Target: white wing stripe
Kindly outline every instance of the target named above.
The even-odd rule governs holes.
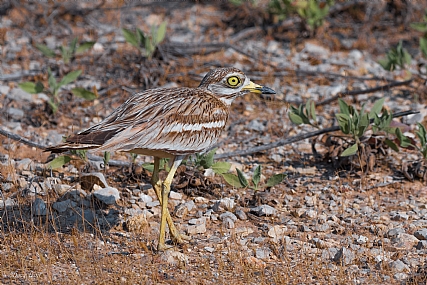
[[[225,126],[225,121],[216,121],[218,122],[199,123],[195,124],[191,124],[175,123],[168,126],[163,129],[162,133],[176,132],[193,131],[200,131],[204,128],[206,129],[210,129],[219,128]]]

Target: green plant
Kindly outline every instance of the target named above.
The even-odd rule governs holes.
[[[246,188],[248,187],[256,191],[270,187],[272,187],[280,183],[285,179],[286,175],[284,174],[276,174],[270,177],[264,185],[260,185],[261,175],[261,165],[258,165],[254,172],[254,173],[251,179],[251,185],[246,178],[243,173],[240,169],[236,168],[237,174],[229,173],[221,173],[221,175],[225,180],[229,184],[234,187],[241,188]]]
[[[63,46],[59,47],[60,54],[51,49],[45,45],[41,44],[36,44],[36,48],[44,54],[45,56],[50,57],[55,57],[59,55],[61,55],[62,59],[63,60],[65,64],[67,64],[74,58],[76,54],[81,53],[88,50],[94,46],[95,42],[84,42],[77,45],[78,39],[74,38],[71,42],[69,46]]]
[[[325,1],[307,0],[302,1],[298,0],[272,0],[269,4],[269,12],[274,15],[277,15],[278,20],[283,20],[292,15],[297,14],[304,22],[310,31],[315,31],[319,27],[323,25],[323,22],[327,15],[328,15],[330,6],[333,5],[334,1],[330,0]]]
[[[133,32],[130,30],[123,28],[122,31],[126,41],[135,47],[139,49],[140,52],[150,59],[151,59],[158,45],[164,40],[166,33],[166,27],[167,23],[164,21],[158,26],[152,26],[149,34],[144,33],[141,29],[137,28],[135,32]]]
[[[415,146],[422,155],[424,159],[427,159],[427,133],[426,129],[423,124],[417,123],[418,128],[419,129],[415,132],[418,137],[420,141],[420,147]]]
[[[308,124],[315,127],[318,127],[318,124],[316,120],[317,119],[315,105],[313,100],[308,100],[305,105],[301,105],[297,108],[291,105],[291,109],[289,113],[289,117],[292,122],[297,125],[306,124]]]
[[[25,82],[18,84],[21,89],[29,93],[34,94],[43,93],[41,92],[47,93],[50,97],[48,103],[54,114],[58,110],[59,94],[60,88],[76,80],[81,73],[81,70],[72,71],[65,75],[61,80],[57,81],[52,72],[50,68],[48,68],[48,83],[49,85],[46,89],[41,81],[35,82]],[[87,100],[92,100],[96,98],[95,94],[83,88],[72,88],[71,92],[76,96],[83,98]]]
[[[402,47],[402,41],[399,41],[399,43],[396,48],[392,48],[387,54],[385,59],[381,59],[377,62],[386,70],[392,71],[396,69],[396,67],[400,67],[401,69],[405,69],[405,65],[410,64],[411,60],[411,57],[407,50]]]
[[[413,23],[410,24],[411,27],[416,30],[423,33],[423,36],[419,38],[419,44],[422,54],[426,59],[427,57],[427,8],[423,17],[423,22]]]
[[[64,165],[74,159],[76,159],[71,156],[67,155],[61,155],[52,160],[48,165],[49,168],[54,169],[62,167]],[[71,155],[77,156],[80,159],[86,160],[87,158],[87,150],[81,149],[83,150],[70,150]]]

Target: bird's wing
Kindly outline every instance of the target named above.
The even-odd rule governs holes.
[[[101,122],[79,133],[68,138],[62,148],[93,148],[99,146],[99,150],[110,151],[131,151],[137,149],[160,150],[174,154],[191,153],[198,152],[207,148],[216,142],[228,119],[228,107],[213,95],[201,89],[179,88],[172,89],[155,89],[135,94]]]

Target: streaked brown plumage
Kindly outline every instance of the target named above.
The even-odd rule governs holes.
[[[96,149],[100,151],[123,151],[146,155],[151,155],[155,157],[155,167],[152,179],[153,186],[162,205],[162,215],[158,248],[161,250],[165,248],[165,222],[169,225],[172,238],[177,242],[181,242],[183,237],[175,228],[167,208],[167,200],[173,176],[180,163],[187,155],[204,151],[208,149],[216,142],[227,123],[230,105],[235,98],[249,92],[275,94],[272,89],[254,84],[239,70],[235,68],[219,68],[210,71],[203,79],[198,88],[161,88],[149,90],[135,94],[101,122],[83,131],[69,137],[64,144],[46,149],[52,152],[61,152],[71,149]],[[164,182],[160,181],[158,177],[159,158],[172,158],[174,162],[168,175]]]

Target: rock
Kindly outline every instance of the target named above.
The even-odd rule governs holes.
[[[417,239],[422,240],[427,240],[427,230],[425,227],[424,229],[420,229],[415,232],[414,235]]]
[[[291,210],[291,215],[297,218],[299,218],[303,216],[305,214],[306,210],[302,208],[298,208],[296,209],[292,211]]]
[[[317,211],[313,210],[310,209],[310,210],[305,211],[303,215],[300,217],[303,218],[313,219],[317,218]]]
[[[153,200],[153,198],[149,195],[145,195],[147,194],[140,193],[139,196],[140,201],[146,203],[152,202]]]
[[[271,227],[268,232],[268,236],[272,238],[275,243],[282,241],[287,231],[287,227],[285,226],[280,225],[276,225],[272,227]]]
[[[318,238],[312,238],[314,239],[310,240],[310,243],[314,244],[316,248],[320,249],[324,249],[328,247],[327,246],[326,242]]]
[[[253,233],[254,232],[252,228],[248,227],[238,227],[240,228],[236,228],[235,232],[237,235],[244,236],[248,236],[248,235]]]
[[[105,188],[104,188],[94,191],[93,194],[97,199],[108,205],[112,205],[116,203],[120,198],[120,194],[118,190],[116,188],[112,187],[107,187]]]
[[[266,267],[266,263],[263,261],[255,257],[251,256],[248,257],[244,260],[246,261],[244,261],[247,266],[254,268],[260,269],[264,269]]]
[[[246,127],[247,129],[259,132],[263,132],[265,129],[266,128],[264,124],[259,121],[258,119],[255,119],[251,121],[250,122]]]
[[[406,221],[410,218],[409,217],[406,213],[399,213],[395,214],[394,216],[392,216],[391,220],[396,221]]]
[[[26,158],[21,160],[17,162],[16,163],[15,168],[19,171],[28,170],[32,170],[34,166],[34,164],[32,160],[28,158]]]
[[[414,245],[418,244],[419,240],[414,236],[409,234],[404,233],[400,233],[393,239],[392,240],[392,244],[399,249],[406,249],[408,250],[415,246]]]
[[[304,50],[302,50],[308,53],[315,54],[317,54],[326,56],[329,54],[329,50],[321,46],[310,43],[306,42],[308,43],[305,43]]]
[[[7,110],[7,114],[11,119],[19,121],[20,120],[24,117],[24,111],[21,109],[16,108],[12,107],[9,107]]]
[[[33,215],[40,216],[48,215],[47,214],[47,208],[45,203],[42,199],[38,198],[36,198],[34,202],[32,204],[32,209]]]
[[[229,218],[235,222],[236,220],[237,222],[237,217],[232,213],[227,211],[227,212],[222,213],[219,217],[219,218],[222,222],[225,218]]]
[[[236,209],[235,214],[240,220],[247,220],[247,216],[245,212],[241,209]]]
[[[13,88],[10,93],[7,94],[7,97],[15,101],[21,102],[24,101],[32,101],[32,94],[29,93],[25,91],[20,88]]]
[[[390,268],[396,272],[410,272],[410,268],[404,263],[400,260],[399,259],[390,263]]]
[[[210,253],[213,253],[215,250],[215,248],[211,247],[204,247],[204,249]]]
[[[0,209],[4,209],[6,206],[6,208],[8,207],[12,207],[18,204],[16,202],[15,200],[11,198],[7,198],[5,201],[1,199],[0,200]]]
[[[177,217],[182,218],[183,216],[188,214],[195,206],[194,200],[193,202],[191,199],[191,201],[184,203],[182,203],[178,205],[174,208],[174,213]]]
[[[234,199],[230,198],[225,198],[223,199],[214,201],[214,204],[213,209],[215,212],[219,212],[223,210],[224,209],[228,211],[232,210],[234,208],[235,204]]]
[[[333,261],[339,264],[346,265],[352,264],[355,258],[355,255],[352,250],[348,249],[349,248],[341,247],[343,248],[339,249],[335,256],[334,255]]]
[[[183,198],[182,194],[174,191],[170,191],[170,193],[169,198],[175,200],[182,200]]]
[[[304,224],[298,226],[298,231],[303,232],[309,232],[313,231],[306,225]]]
[[[62,196],[66,194],[72,187],[70,185],[62,184],[53,184],[52,187],[56,193],[60,196]]]
[[[272,253],[270,249],[266,247],[256,248],[255,254],[256,258],[261,259],[268,259],[270,258],[270,254]]]
[[[391,229],[387,232],[385,236],[388,238],[393,238],[397,237],[400,233],[405,233],[405,230],[402,228],[394,228],[392,229]]]
[[[206,233],[207,229],[206,228],[206,220],[204,223],[193,225],[188,225],[185,230],[186,230],[187,234],[192,235],[197,234],[201,234]]]
[[[195,225],[206,224],[206,222],[207,218],[205,217],[200,217],[202,218],[195,219],[191,219],[187,222],[191,225]]]
[[[313,231],[318,232],[327,232],[330,228],[329,224],[318,224],[313,227]]]
[[[420,241],[419,241],[416,247],[417,250],[426,249],[427,249],[427,240],[422,240]]]
[[[156,200],[154,201],[153,201],[146,203],[146,207],[149,208],[153,208],[159,206],[160,206],[160,201]]]
[[[54,202],[51,207],[60,213],[66,212],[65,211],[69,208],[73,208],[77,206],[77,203],[69,199],[66,200],[61,202]]]
[[[356,239],[356,243],[361,245],[362,244],[366,244],[368,241],[369,239],[365,236],[361,235]]]
[[[338,252],[339,251],[338,248],[332,247],[333,248],[324,249],[322,252],[322,259],[325,260],[330,261],[328,260],[333,260],[336,255]]]
[[[268,205],[264,205],[266,204],[253,208],[251,208],[250,211],[258,216],[272,216],[276,215],[277,211],[276,209]]]
[[[233,229],[235,226],[235,222],[237,221],[237,217],[232,213],[227,211],[219,216],[219,218],[223,223],[224,226],[228,229]]]
[[[92,190],[94,185],[98,185],[102,188],[106,188],[109,187],[107,182],[103,174],[99,172],[95,172],[97,173],[85,173],[81,174],[80,180],[81,182],[81,186],[83,190],[90,191]]]
[[[178,251],[172,250],[166,250],[168,251],[164,251],[161,256],[161,259],[171,265],[178,266],[183,266],[187,265],[189,261],[188,257],[184,254]]]
[[[304,198],[306,206],[309,207],[314,207],[316,205],[317,201],[317,197],[315,196],[305,196]]]
[[[10,87],[6,85],[0,85],[0,94],[4,94],[5,95],[9,93]]]
[[[205,204],[209,203],[209,200],[203,197],[196,197],[195,199],[194,197],[194,202],[200,204]]]
[[[397,280],[404,280],[408,278],[408,274],[400,272],[393,275],[393,277]]]

